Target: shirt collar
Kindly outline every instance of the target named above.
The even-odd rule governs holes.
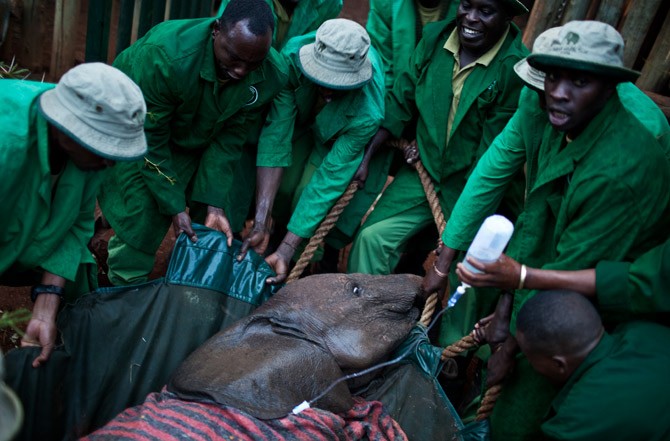
[[[608,356],[613,352],[616,342],[615,338],[605,332],[600,341],[579,366],[575,370],[569,378],[567,382],[559,392],[552,402],[552,406],[555,410],[563,403],[576,383],[595,365]]]
[[[492,61],[500,50],[510,31],[510,26],[508,26],[506,30],[499,40],[485,53],[473,62],[487,67]],[[444,48],[453,54],[455,59],[459,61],[459,56],[460,42],[458,36],[458,27],[455,27],[452,31],[445,44]]]

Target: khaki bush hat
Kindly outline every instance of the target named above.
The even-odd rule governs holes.
[[[139,159],[147,153],[147,146],[144,130],[144,122],[146,114],[146,106],[141,90],[131,79],[118,69],[103,63],[85,63],[71,69],[63,75],[56,87],[43,93],[40,98],[40,109],[45,118],[84,147],[102,157],[118,161]]]
[[[499,0],[501,4],[502,4],[515,16],[522,15],[530,12],[524,4],[517,0]]]
[[[514,65],[514,70],[521,79],[531,86],[540,90],[544,90],[544,82],[545,74],[543,71],[536,69],[529,64],[526,57]],[[558,33],[561,27],[555,27],[547,30],[540,34],[535,40],[532,49],[532,54],[540,54],[546,52],[549,44]]]
[[[617,30],[608,24],[596,21],[571,21],[562,26],[557,35],[550,40],[545,52],[541,54],[531,54],[527,59],[529,64],[533,67],[544,71],[548,68],[555,67],[572,69],[589,72],[611,78],[620,81],[634,81],[641,73],[624,67],[623,58],[624,40]]]
[[[299,66],[302,72],[312,81],[327,88],[344,90],[359,88],[372,78],[372,67],[368,55],[370,44],[370,37],[364,28],[356,22],[346,19],[332,19],[324,22],[317,30],[315,42],[303,46],[299,52]]]

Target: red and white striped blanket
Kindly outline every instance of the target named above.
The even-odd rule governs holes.
[[[269,420],[259,420],[237,409],[213,404],[184,401],[165,391],[150,394],[142,405],[127,409],[106,425],[83,439],[92,441],[113,440],[180,440],[187,439],[199,441],[213,440],[242,441],[308,441],[342,440],[346,441],[367,440],[381,441],[388,440],[400,441],[408,440],[401,428],[382,407],[382,403],[355,398],[355,405],[345,414],[336,414],[315,408],[310,408],[297,415],[291,414],[281,419]]]

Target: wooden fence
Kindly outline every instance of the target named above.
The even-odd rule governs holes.
[[[84,61],[112,61],[115,56],[154,25],[166,19],[210,16],[220,2],[212,0],[0,0],[12,4],[9,33],[4,44],[0,48],[0,60],[8,63],[14,55],[19,65],[29,69],[39,78],[44,72],[47,80],[55,81],[69,68]],[[595,19],[609,23],[621,32],[625,41],[625,65],[643,72],[636,85],[653,94],[660,103],[664,99],[657,94],[670,95],[670,0],[535,0],[524,28],[524,43],[530,47],[539,33],[548,28],[576,19]],[[355,1],[357,9],[364,0],[345,0],[345,11]]]

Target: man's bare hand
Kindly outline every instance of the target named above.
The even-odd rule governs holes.
[[[232,245],[233,237],[233,233],[229,222],[227,218],[223,209],[211,206],[208,206],[207,211],[207,215],[205,221],[205,226],[212,229],[222,232],[227,236],[227,244],[229,247]]]
[[[197,234],[193,231],[191,219],[189,215],[186,211],[184,211],[172,216],[172,224],[175,237],[179,236],[180,233],[183,232],[187,235],[192,242],[197,242]]]

